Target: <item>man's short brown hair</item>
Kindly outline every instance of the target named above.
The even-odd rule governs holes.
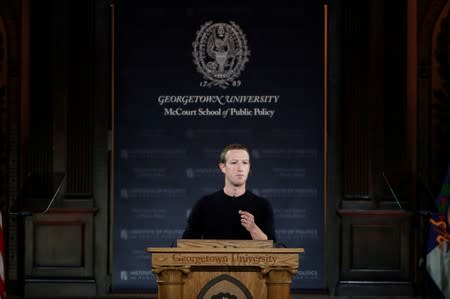
[[[226,163],[226,155],[228,151],[233,150],[244,150],[249,154],[249,158],[250,156],[249,150],[244,146],[240,144],[234,143],[235,144],[230,144],[224,147],[220,155],[220,163]]]

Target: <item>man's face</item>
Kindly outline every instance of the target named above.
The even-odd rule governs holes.
[[[237,149],[233,150],[229,150],[226,154],[225,157],[225,163],[220,163],[219,166],[221,170],[225,175],[225,183],[236,187],[240,186],[245,185],[248,175],[250,168],[250,163],[249,154],[244,150]]]

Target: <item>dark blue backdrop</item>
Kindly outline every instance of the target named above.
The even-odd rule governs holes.
[[[168,8],[150,1],[116,1],[116,82],[114,164],[114,216],[113,289],[117,291],[156,289],[156,280],[152,273],[149,254],[145,251],[147,247],[171,246],[182,234],[190,208],[202,195],[215,191],[223,186],[223,177],[218,167],[219,152],[227,144],[237,142],[250,147],[252,159],[252,168],[248,184],[250,190],[270,200],[274,208],[277,239],[288,246],[305,248],[299,273],[294,277],[293,288],[318,289],[325,287],[324,262],[324,120],[324,91],[323,80],[324,16],[322,2],[311,0],[288,6],[280,5],[276,8],[253,8],[248,6],[220,7],[209,4],[180,8]],[[198,31],[207,21],[237,24],[244,34],[251,54],[238,78],[240,86],[223,89],[218,87],[202,87],[204,80],[193,62],[193,45]],[[175,96],[193,99],[199,96],[216,96],[222,100],[217,103],[164,103],[160,101],[164,96]],[[232,96],[272,96],[273,101],[269,103],[246,103],[226,102]],[[169,115],[169,108],[193,111],[220,110],[220,116],[193,115],[189,116]],[[252,115],[240,116],[231,114],[232,109],[252,111]],[[273,112],[272,116],[254,114],[259,109]]]

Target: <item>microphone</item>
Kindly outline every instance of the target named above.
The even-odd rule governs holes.
[[[403,210],[402,206],[388,180],[383,171],[382,174],[387,185],[388,186],[391,193],[396,201],[397,205]],[[425,210],[417,210],[413,211],[415,214],[426,218],[432,218],[433,214],[431,211]]]
[[[382,175],[387,185],[388,186],[391,193],[396,201],[397,204],[402,211],[403,209],[403,208],[395,193],[390,184],[387,178],[384,173],[384,172],[383,170]]]
[[[65,173],[59,183],[57,190],[54,193],[49,203],[46,207],[46,208],[39,212],[37,213],[39,214],[43,214],[47,213],[50,208],[57,197],[59,195],[62,188],[64,184],[66,177]],[[33,213],[30,211],[25,211],[27,210],[21,211],[12,211],[12,207],[15,201],[17,200],[18,196],[15,199],[8,209],[8,214],[14,216],[31,216]],[[27,178],[31,176],[31,173],[28,173],[26,177]]]
[[[57,189],[48,205],[44,210],[40,212],[40,214],[44,214],[48,212],[48,211],[52,205],[54,201],[59,194],[62,187],[65,181],[66,176],[65,173]]]

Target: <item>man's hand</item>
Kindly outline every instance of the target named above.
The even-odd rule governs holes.
[[[266,234],[257,226],[254,220],[254,216],[250,213],[246,211],[239,210],[239,212],[241,219],[241,225],[245,227],[247,231],[251,234],[253,240],[268,240],[268,238]]]

